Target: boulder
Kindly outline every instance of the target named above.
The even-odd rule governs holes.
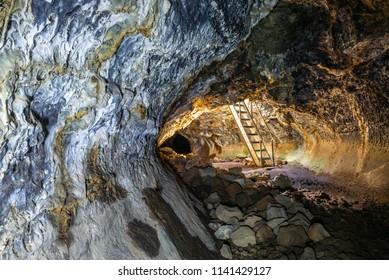
[[[230,238],[233,243],[237,246],[242,247],[247,247],[250,245],[254,245],[256,244],[256,240],[255,233],[250,227],[246,226],[242,226],[238,228],[238,229],[231,233]]]
[[[220,251],[222,257],[226,259],[232,259],[232,254],[230,246],[226,245],[228,244],[223,244],[223,245]]]
[[[214,204],[219,204],[221,201],[221,199],[219,195],[215,192],[211,193],[204,201],[204,203],[209,204],[216,205]]]
[[[257,222],[261,221],[262,219],[261,217],[254,215],[252,216],[250,216],[246,218],[246,219],[243,223],[243,225],[250,226],[248,227],[254,228]]]
[[[263,211],[267,209],[269,204],[271,205],[272,204],[276,203],[276,201],[273,196],[269,195],[267,195],[264,197],[255,204],[256,207],[258,211]]]
[[[303,214],[299,212],[298,212],[289,220],[290,224],[291,224],[298,226],[302,226],[307,232],[310,225],[310,222],[308,218]]]
[[[212,167],[208,167],[206,168],[200,168],[199,171],[199,175],[202,177],[208,177],[206,176],[214,177],[216,174],[216,169]]]
[[[274,196],[274,197],[277,202],[278,203],[283,206],[287,209],[291,207],[293,203],[291,198],[288,197],[284,195],[278,194]]]
[[[306,216],[309,220],[312,220],[313,218],[313,216],[309,210],[304,207],[301,203],[295,203],[297,204],[293,204],[287,211],[288,213],[295,214],[299,212]]]
[[[232,201],[241,208],[249,207],[249,206],[253,205],[255,201],[253,201],[249,194],[245,192],[238,194],[234,197]]]
[[[216,212],[215,213],[217,218],[222,221],[226,223],[229,223],[230,219],[234,217],[235,217],[239,220],[241,220],[243,216],[242,212],[236,207],[229,207],[221,204],[216,208]]]
[[[274,236],[273,232],[271,228],[265,225],[263,226],[261,226],[256,233],[256,239],[257,243],[260,243],[270,239],[274,237]]]
[[[222,240],[226,240],[230,238],[230,234],[236,229],[236,227],[232,225],[223,225],[225,226],[221,226],[214,234],[216,238]]]
[[[240,167],[231,167],[233,168],[229,168],[228,170],[231,174],[239,176],[240,175],[242,175],[242,168]]]
[[[242,190],[241,185],[235,182],[231,182],[225,189],[225,190],[229,197],[231,198],[242,192]]]
[[[270,228],[275,229],[277,227],[278,227],[285,222],[287,222],[287,219],[283,218],[278,218],[270,220],[267,223],[267,224]]]
[[[260,192],[259,193],[258,189],[254,188],[247,188],[243,191],[248,194],[253,202],[254,203],[259,201],[259,200],[262,196]]]
[[[287,225],[289,226],[281,227],[279,230],[278,237],[277,235],[277,240],[278,244],[287,247],[294,246],[303,247],[308,239],[308,237],[305,231],[302,227],[293,225]]]
[[[287,175],[282,174],[278,174],[273,180],[272,183],[273,187],[277,188],[281,190],[287,190],[291,188],[292,187],[292,183],[290,179]]]
[[[221,226],[221,224],[219,223],[212,223],[212,222],[208,224],[209,228],[213,229],[211,230],[217,231]]]
[[[304,250],[303,254],[301,255],[300,260],[316,260],[316,254],[313,248],[310,247],[306,247]]]
[[[271,206],[267,211],[267,219],[270,220],[278,218],[284,218],[286,221],[288,218],[287,213],[284,207],[280,206]]]
[[[329,232],[325,229],[323,225],[319,223],[315,223],[310,226],[308,231],[308,235],[311,240],[315,242],[319,242],[324,239],[330,237],[330,236]]]

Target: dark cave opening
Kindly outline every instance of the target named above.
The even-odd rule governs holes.
[[[165,141],[161,146],[161,148],[166,147],[168,147],[172,149],[178,154],[184,154],[184,155],[188,154],[192,152],[192,148],[189,140],[184,136],[180,133],[177,132],[170,138]]]

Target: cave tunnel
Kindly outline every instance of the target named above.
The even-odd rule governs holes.
[[[0,6],[0,153],[0,259],[318,259],[389,259],[389,78],[389,2],[385,0],[322,0],[212,1],[212,5],[192,0],[162,1],[29,1],[5,1]],[[238,124],[231,110],[247,100],[258,107]],[[268,150],[257,165],[251,153],[264,153],[262,143]],[[246,140],[257,126],[251,149]]]
[[[161,146],[162,148],[165,147],[169,147],[179,154],[188,154],[192,152],[192,150],[190,142],[187,138],[180,133],[175,133],[175,134],[164,142]]]
[[[257,242],[275,238],[279,245],[287,247],[299,246],[297,239],[313,241],[314,245],[299,250],[274,253],[274,258],[388,258],[387,254],[382,251],[373,257],[373,247],[388,246],[384,228],[389,224],[376,215],[380,211],[387,213],[389,198],[389,178],[388,145],[382,137],[387,131],[388,122],[384,120],[387,113],[377,112],[373,107],[377,106],[388,113],[387,91],[388,83],[381,74],[372,76],[375,71],[380,72],[378,64],[387,64],[387,51],[382,50],[381,55],[368,57],[377,61],[368,67],[359,63],[347,62],[333,51],[319,47],[326,39],[329,23],[323,14],[317,19],[304,7],[300,10],[281,4],[271,15],[257,26],[250,37],[224,61],[217,63],[202,71],[181,99],[177,100],[167,116],[159,140],[159,144],[180,129],[191,139],[192,153],[189,157],[176,156],[161,150],[162,158],[188,186],[210,212],[209,226],[220,240],[225,240],[226,226],[232,226],[243,215],[252,216],[251,231],[246,228],[229,237],[229,242],[220,250],[224,258],[237,258],[242,253],[236,248],[248,246],[249,240],[238,240],[243,236],[255,236]],[[275,166],[257,168],[237,124],[232,116],[229,107],[244,100],[259,104],[261,115],[254,118],[268,130],[261,137],[264,143],[275,142]],[[352,229],[369,227],[375,230],[377,242],[370,242],[368,237]],[[361,240],[354,248],[343,246],[349,237],[340,233],[347,228],[353,232],[351,238]],[[197,92],[209,75],[213,77],[212,86],[203,92]],[[296,230],[295,226],[304,228],[294,241],[288,239],[291,230]],[[341,240],[338,248],[333,247],[333,234],[339,236]],[[289,25],[280,24],[286,12],[290,12]],[[341,224],[338,220],[348,220],[349,215],[353,215],[355,223]],[[370,249],[359,254],[360,244],[369,244]],[[224,217],[225,212],[236,211],[236,217]],[[251,253],[250,257],[259,258],[259,253]],[[307,55],[300,51],[309,49],[311,53]],[[352,68],[351,73],[344,69],[346,65]],[[303,220],[297,218],[296,213],[302,214]],[[215,217],[221,224],[211,222]],[[261,224],[265,229],[258,230]],[[329,248],[321,251],[322,246]],[[296,205],[302,209],[296,211]]]

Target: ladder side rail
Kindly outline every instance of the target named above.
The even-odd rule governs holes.
[[[248,115],[253,124],[254,128],[255,129],[258,136],[259,136],[261,143],[262,141],[261,148],[261,158],[262,156],[262,147],[265,152],[266,152],[267,156],[267,157],[271,159],[271,156],[266,148],[265,143],[264,145],[264,140],[260,133],[260,130],[257,124],[251,114],[249,113]],[[246,110],[248,111],[248,107],[245,100],[243,103]]]
[[[234,106],[235,105],[230,105],[229,107],[231,112],[240,131],[243,137],[243,139],[245,143],[254,162],[257,166],[261,166],[261,162],[259,161],[257,153],[256,153],[252,143],[248,136],[246,131],[241,121],[239,113]]]
[[[275,137],[269,127],[263,116],[261,111],[256,102],[253,102],[255,107],[257,110],[264,125],[264,128],[265,126],[268,133],[269,133],[272,139],[272,140],[277,141],[275,138]]]

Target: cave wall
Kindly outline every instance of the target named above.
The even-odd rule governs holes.
[[[277,1],[243,1],[135,0],[92,1],[88,0],[54,1],[44,0],[5,0],[0,11],[2,15],[0,50],[0,253],[1,259],[85,259],[212,258],[215,245],[212,237],[199,217],[202,210],[197,201],[180,186],[176,178],[161,162],[156,153],[155,145],[164,116],[174,101],[181,95],[201,69],[215,61],[222,61],[244,39],[250,34],[251,28],[269,13]],[[145,242],[143,232],[148,232],[150,243]]]

